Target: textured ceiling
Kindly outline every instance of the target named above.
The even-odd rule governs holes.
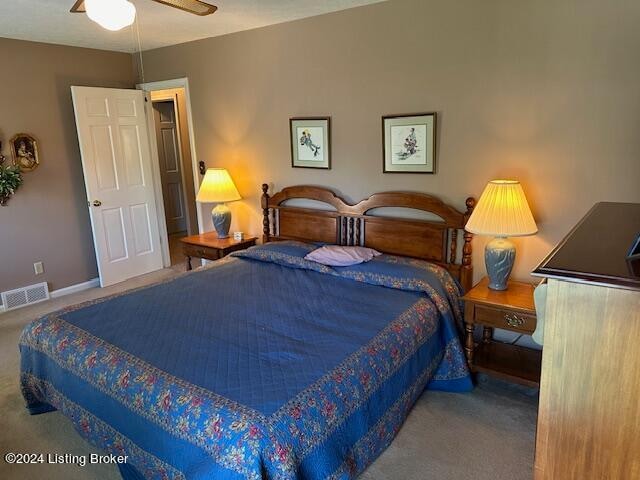
[[[284,22],[378,2],[383,0],[215,0],[210,1],[220,9],[214,14],[206,17],[200,17],[147,0],[131,0],[137,7],[142,50],[146,50]],[[88,19],[86,15],[68,13],[75,0],[0,0],[0,37],[128,52],[137,51],[136,29],[128,28],[118,32],[106,31]]]

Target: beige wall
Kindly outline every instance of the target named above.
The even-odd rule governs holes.
[[[259,184],[272,181],[277,189],[290,184],[330,185],[354,201],[374,192],[393,189],[431,192],[463,209],[466,195],[479,196],[488,179],[511,176],[522,181],[540,228],[540,235],[519,240],[515,276],[526,279],[529,271],[597,200],[640,202],[640,63],[636,57],[640,44],[640,3],[636,0],[605,2],[598,0],[501,0],[393,0],[383,3],[256,30],[144,52],[145,81],[189,77],[198,157],[211,166],[227,166],[246,200],[234,204],[235,228],[260,233]],[[438,111],[438,171],[437,175],[381,174],[381,115],[417,111]],[[288,117],[325,114],[332,116],[332,171],[318,171],[290,168]],[[476,275],[485,274],[481,252],[486,238],[476,239]]]
[[[332,186],[353,201],[377,191],[396,189],[431,192],[462,208],[467,194],[479,195],[487,180],[497,177],[518,177],[523,183],[541,230],[538,236],[518,240],[517,277],[523,278],[596,200],[640,201],[640,64],[635,57],[640,46],[640,4],[636,1],[477,1],[393,0],[380,4],[144,53],[146,81],[189,76],[198,157],[210,165],[228,167],[245,199],[231,205],[235,213],[234,229],[260,233],[259,186],[265,180],[277,187],[301,183]],[[7,140],[18,131],[33,133],[40,142],[42,166],[25,176],[25,185],[0,213],[0,291],[45,280],[56,290],[97,276],[69,89],[70,85],[129,87],[133,84],[130,55],[0,39],[0,137],[9,156]],[[436,110],[439,114],[437,175],[382,174],[380,117],[384,114]],[[333,169],[327,172],[290,168],[288,117],[305,115],[332,115]],[[486,239],[476,241],[476,273],[483,274],[481,250]],[[44,261],[45,276],[33,275],[33,262]]]
[[[8,141],[15,133],[24,132],[34,135],[39,143],[41,165],[37,170],[24,174],[24,184],[5,207],[0,207],[0,291],[44,281],[49,282],[50,289],[58,289],[95,278],[97,273],[70,92],[70,85],[121,87],[129,88],[134,84],[130,55],[78,48],[48,45],[0,38],[0,138],[5,156],[10,157]],[[44,261],[45,275],[34,276],[33,263],[37,261]]]

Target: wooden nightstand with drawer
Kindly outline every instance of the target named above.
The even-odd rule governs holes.
[[[240,240],[236,240],[232,237],[224,238],[218,238],[215,232],[207,232],[207,233],[191,236],[180,239],[182,243],[183,253],[187,259],[187,270],[192,270],[191,258],[194,257],[212,260],[218,260],[235,251],[245,249],[255,245],[257,237],[251,237]]]
[[[542,355],[541,351],[516,345],[493,341],[493,329],[497,328],[531,336],[536,328],[536,315],[533,296],[534,285],[521,282],[509,281],[507,290],[497,291],[488,288],[488,279],[485,277],[463,297],[465,304],[465,351],[471,371],[486,373],[529,386],[539,387]],[[482,340],[476,344],[474,338],[475,325],[483,325]]]

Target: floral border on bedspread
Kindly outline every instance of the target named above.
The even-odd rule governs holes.
[[[446,315],[452,315],[457,327],[462,330],[463,307],[461,297],[462,293],[461,288],[446,269],[433,263],[417,259],[386,254],[375,258],[371,263],[372,265],[380,263],[406,265],[436,276],[441,283],[447,294],[446,298],[439,294],[433,286],[423,279],[415,277],[402,277],[395,275],[362,271],[347,267],[333,268],[313,261],[307,260],[303,257],[272,249],[267,246],[258,246],[232,253],[230,257],[246,258],[277,263],[293,267],[350,279],[364,283],[403,290],[421,292],[436,304],[441,314]],[[299,242],[280,242],[305,251],[312,251],[315,247]]]
[[[352,478],[361,473],[369,466],[373,459],[377,458],[392,441],[404,422],[397,419],[405,419],[411,409],[424,390],[424,386],[437,367],[439,358],[435,358],[411,386],[392,406],[365,435],[358,440],[349,451],[344,461],[337,470],[330,475],[326,480],[338,480],[342,478]]]
[[[203,266],[193,270],[181,272],[164,279],[145,285],[111,294],[101,297],[85,301],[77,304],[72,305],[43,316],[59,316],[90,306],[99,304],[113,299],[153,288],[165,284],[169,283],[181,278],[196,275],[202,271],[221,267],[236,260],[232,256],[227,256],[225,258],[211,262]]]
[[[210,454],[216,463],[253,479],[259,478],[261,454],[271,466],[270,474],[276,479],[294,479],[297,468],[307,452],[319,444],[355,410],[363,404],[371,393],[390,376],[433,334],[437,324],[435,308],[427,299],[420,299],[365,346],[296,397],[274,415],[268,418],[231,400],[186,382],[156,368],[52,314],[33,323],[24,331],[20,344],[44,354],[61,367],[75,374],[101,392],[115,399],[137,414],[176,436],[201,448]],[[316,436],[301,436],[299,445],[291,445],[278,429],[285,422],[288,431],[302,431],[312,425]],[[385,344],[391,337],[396,347],[387,349]],[[37,399],[42,402],[54,403],[45,396]],[[220,449],[222,438],[227,448]],[[31,386],[23,384],[28,392]],[[261,441],[267,440],[267,449]]]
[[[301,459],[313,448],[324,441],[330,435],[386,381],[433,335],[437,327],[437,316],[433,305],[425,299],[421,299],[388,326],[369,343],[350,356],[337,367],[295,397],[277,411],[269,420],[274,427],[278,424],[284,425],[296,443],[295,454]],[[438,364],[443,356],[438,355]],[[395,345],[389,350],[388,345]]]
[[[436,264],[423,260],[400,256],[385,254],[381,260],[389,264],[407,265],[433,274],[437,277],[447,292],[447,298],[456,320],[456,325],[462,332],[463,328],[462,322],[463,314],[462,288],[446,269]],[[432,300],[440,297],[436,292],[434,288],[425,281],[413,281],[406,279],[400,279],[400,283],[396,284],[398,280],[394,279],[391,284],[394,288],[399,288],[425,292]],[[386,284],[391,279],[380,279],[383,285],[390,286]],[[447,309],[439,306],[442,312]]]
[[[223,438],[226,445],[240,445],[242,450],[255,458],[259,457],[262,438],[271,438],[270,432],[265,429],[266,419],[262,414],[229,399],[175,377],[59,318],[51,315],[32,324],[23,334],[20,344],[42,353],[62,368],[71,372],[88,383],[102,393],[116,400],[138,415],[152,422],[168,432],[208,452],[217,463],[252,478],[261,478],[250,474],[257,469],[238,457],[238,452],[235,448],[219,449]],[[38,400],[49,403],[46,397]]]
[[[288,241],[253,247],[243,251],[232,253],[232,257],[246,258],[268,262],[273,262],[295,268],[309,270],[365,283],[397,289],[424,293],[429,300],[435,305],[445,321],[451,321],[459,336],[463,331],[463,315],[462,288],[445,268],[427,261],[405,257],[385,254],[368,263],[372,265],[385,264],[409,266],[435,276],[441,284],[446,296],[441,295],[426,279],[416,277],[403,277],[396,275],[364,271],[349,267],[334,268],[312,261],[306,260],[304,256],[287,253],[287,249],[291,247],[305,253],[312,251],[316,246],[296,241]],[[443,363],[431,380],[446,382],[462,379],[470,375],[465,356],[458,336],[452,335],[445,347]]]
[[[21,384],[25,398],[29,398],[35,402],[44,399],[71,420],[78,433],[86,440],[109,453],[128,456],[135,468],[148,479],[169,480],[185,480],[183,473],[138,446],[128,438],[62,394],[49,382],[24,372],[21,376]]]
[[[44,354],[62,368],[75,374],[98,390],[164,430],[207,452],[215,463],[252,479],[260,479],[262,469],[266,468],[270,478],[275,480],[296,478],[297,469],[310,451],[323,442],[387,380],[430,339],[440,323],[436,310],[451,322],[461,314],[456,283],[443,268],[420,261],[416,266],[442,277],[447,299],[421,279],[397,277],[343,269],[339,272],[329,267],[276,251],[255,250],[249,255],[237,254],[233,256],[254,258],[382,286],[422,292],[427,295],[393,321],[372,340],[269,417],[231,400],[175,377],[63,320],[60,315],[87,305],[105,301],[120,294],[84,303],[44,317],[32,323],[24,331],[19,344]],[[404,415],[430,379],[450,381],[468,377],[468,371],[457,336],[447,327],[445,348],[413,385],[412,390],[404,394],[409,404],[398,399],[378,422],[388,432],[384,438],[367,438],[373,430],[357,443],[352,452],[356,470],[374,460],[404,421]],[[22,379],[26,399],[30,390],[38,396],[38,400],[60,408],[60,401],[35,386],[32,381]],[[218,266],[237,260],[231,256],[212,265]],[[385,256],[403,264],[406,258]]]

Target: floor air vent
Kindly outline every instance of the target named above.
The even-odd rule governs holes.
[[[48,283],[41,283],[1,293],[2,303],[5,311],[15,309],[46,300],[50,298],[48,287]]]

